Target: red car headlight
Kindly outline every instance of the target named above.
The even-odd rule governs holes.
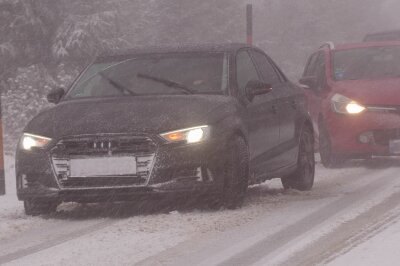
[[[355,101],[340,94],[336,94],[331,98],[332,108],[333,110],[338,113],[345,114],[358,114],[364,112],[367,108],[363,106]]]

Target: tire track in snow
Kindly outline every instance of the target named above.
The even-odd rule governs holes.
[[[118,220],[112,220],[110,219],[87,226],[74,231],[62,234],[52,239],[43,241],[42,243],[38,244],[4,255],[0,256],[0,265],[7,263],[12,261],[41,251],[61,244],[66,242],[94,232],[102,229],[112,225],[118,222]],[[59,229],[62,230],[62,224]]]
[[[340,195],[333,201],[316,209],[308,215],[296,222],[289,225],[274,233],[264,233],[261,228],[268,223],[268,216],[258,221],[258,227],[261,229],[256,236],[248,234],[246,228],[243,228],[240,239],[232,238],[229,234],[224,237],[223,245],[219,244],[215,245],[211,242],[207,245],[213,248],[207,248],[203,251],[204,247],[200,245],[196,245],[190,242],[180,245],[180,249],[191,246],[192,251],[180,251],[175,248],[167,251],[160,255],[140,262],[139,265],[227,265],[250,265],[261,261],[278,252],[286,245],[308,233],[335,216],[342,211],[350,207],[355,206],[360,202],[370,201],[371,195],[377,194],[386,188],[391,187],[393,183],[398,184],[396,171],[399,170],[393,168],[377,171],[368,171],[363,172],[363,179],[370,179],[372,180],[353,190]]]
[[[220,266],[239,265],[250,265],[256,263],[262,259],[293,240],[311,230],[318,225],[329,219],[350,205],[369,197],[390,181],[399,179],[393,175],[388,177],[388,173],[390,173],[394,170],[392,169],[377,173],[375,172],[372,174],[382,177],[358,189],[352,193],[338,199],[327,206],[316,211],[302,220],[271,236],[270,236],[256,244],[252,247],[219,264]]]
[[[281,265],[325,265],[342,255],[346,253],[355,247],[371,238],[388,227],[392,224],[397,221],[400,216],[400,192],[397,192],[382,202],[348,222],[344,223],[335,230],[308,246],[303,250],[297,253],[292,257],[283,263]]]

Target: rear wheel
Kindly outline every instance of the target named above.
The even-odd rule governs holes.
[[[332,146],[330,137],[328,132],[324,124],[322,123],[319,128],[319,151],[321,159],[321,163],[327,168],[331,168],[339,166],[344,163],[345,160],[332,152]]]
[[[311,190],[313,186],[315,173],[315,168],[314,145],[314,140],[312,130],[307,127],[305,127],[301,135],[299,146],[299,153],[298,157],[297,168],[295,172],[289,176],[281,179],[283,187],[287,189],[291,188],[303,191]]]
[[[30,200],[25,200],[24,203],[25,214],[34,216],[44,214],[49,214],[55,212],[57,208],[58,204],[59,203],[51,202],[38,202]]]
[[[249,159],[248,148],[246,143],[243,138],[237,136],[232,139],[228,145],[228,148],[226,154],[226,160],[224,165],[224,169],[222,169],[224,178],[224,183],[222,199],[224,206],[229,209],[234,209],[241,206],[244,200],[246,193],[248,185],[249,173]]]

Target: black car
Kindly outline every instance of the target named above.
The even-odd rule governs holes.
[[[144,200],[147,195],[201,196],[223,204],[228,208],[238,207],[243,200],[248,185],[274,178],[281,178],[284,187],[305,190],[312,189],[314,178],[314,156],[312,123],[306,111],[305,100],[302,89],[290,82],[272,60],[261,49],[243,44],[190,46],[170,48],[149,48],[141,50],[132,50],[98,57],[78,78],[66,92],[62,89],[54,89],[48,96],[48,100],[56,105],[36,116],[25,128],[16,154],[16,170],[18,199],[24,201],[26,214],[38,214],[54,211],[59,203],[68,201],[87,202]]]

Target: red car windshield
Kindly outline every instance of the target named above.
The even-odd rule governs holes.
[[[333,63],[334,78],[337,80],[350,80],[373,79],[400,77],[400,46],[388,46],[384,47],[377,47],[361,48],[338,51],[334,52]]]

